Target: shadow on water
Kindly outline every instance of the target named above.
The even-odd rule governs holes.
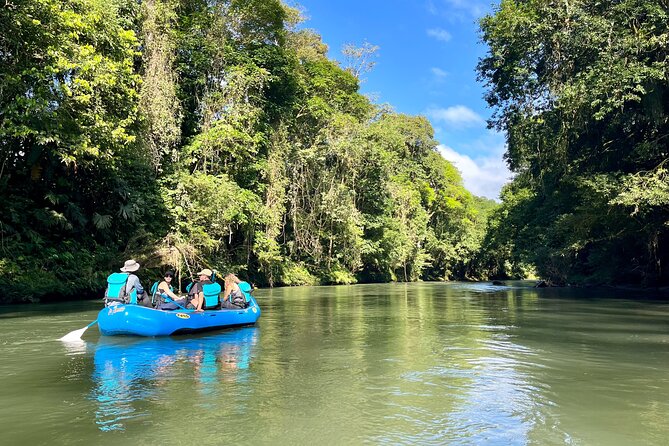
[[[89,398],[97,403],[96,424],[101,431],[123,431],[128,421],[153,415],[147,402],[158,401],[166,394],[191,394],[191,386],[195,383],[198,394],[212,397],[212,401],[220,397],[221,384],[233,382],[242,386],[249,378],[249,368],[258,339],[258,331],[255,326],[205,336],[182,338],[177,337],[144,339],[121,337],[103,337],[93,347],[94,357],[93,387]]]
[[[60,314],[65,311],[71,315],[80,313],[89,312],[94,309],[99,309],[103,306],[101,298],[81,301],[71,301],[59,303],[18,304],[12,305],[0,305],[0,320],[7,319],[30,318],[41,316],[50,316],[54,314]]]

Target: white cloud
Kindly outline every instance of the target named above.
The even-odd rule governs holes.
[[[472,16],[477,17],[482,16],[485,12],[487,8],[485,3],[477,1],[469,0],[445,0],[445,3],[456,9],[464,10],[470,13]]]
[[[438,13],[438,11],[436,5],[435,5],[433,0],[427,0],[426,8],[430,14],[437,15]]]
[[[446,77],[448,76],[448,72],[442,69],[437,67],[434,67],[430,69],[432,73],[437,79],[442,80]]]
[[[435,28],[431,29],[428,29],[427,32],[428,35],[440,41],[446,42],[450,41],[452,37],[451,34],[447,31],[443,29],[439,28]]]
[[[445,145],[439,145],[438,150],[445,159],[453,163],[457,169],[461,172],[465,187],[475,195],[489,198],[499,200],[499,194],[503,185],[511,180],[512,175],[502,157],[504,147],[498,148],[495,154],[490,156],[478,157],[474,159],[466,155],[459,153],[452,148]]]
[[[435,121],[440,121],[445,123],[452,128],[460,129],[484,124],[485,122],[483,118],[471,109],[463,105],[458,105],[445,108],[432,108],[427,111],[426,114]]]
[[[433,15],[439,15],[451,18],[456,18],[460,20],[466,20],[466,16],[477,18],[481,17],[490,10],[490,1],[472,0],[428,0],[426,6],[428,12]]]

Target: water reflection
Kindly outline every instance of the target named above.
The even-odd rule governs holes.
[[[88,344],[84,340],[81,339],[62,343],[67,355],[70,356],[85,355],[88,350]]]
[[[151,418],[166,415],[153,413],[152,406],[146,403],[166,398],[168,391],[173,399],[175,393],[191,395],[194,382],[196,393],[210,400],[199,400],[204,407],[215,404],[226,384],[243,384],[249,380],[249,368],[258,339],[258,330],[255,326],[207,336],[192,338],[163,338],[141,339],[118,337],[102,337],[95,347],[94,357],[93,388],[90,398],[97,402],[96,423],[101,431],[125,430],[128,421],[144,417]],[[182,413],[179,417],[184,420]]]
[[[591,445],[626,446],[631,444],[666,445],[669,432],[669,303],[590,296],[551,295],[557,291],[469,284],[422,283],[258,290],[264,313],[257,327],[194,338],[156,339],[100,338],[90,331],[85,338],[99,342],[71,348],[53,340],[97,315],[97,308],[75,320],[68,314],[2,320],[0,324],[0,395],[0,430],[4,444],[90,444],[110,446],[140,437],[143,444],[283,444]],[[38,420],[25,414],[41,413]]]

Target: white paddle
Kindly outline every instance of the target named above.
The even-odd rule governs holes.
[[[81,340],[81,336],[83,335],[86,330],[98,322],[97,319],[85,327],[84,328],[73,331],[67,334],[58,340],[65,342],[75,342]]]

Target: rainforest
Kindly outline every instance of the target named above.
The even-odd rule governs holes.
[[[328,58],[328,47],[316,31],[304,27],[300,9],[277,0],[13,0],[0,6],[0,297],[1,303],[91,297],[104,288],[106,276],[132,257],[142,264],[142,274],[152,277],[171,267],[183,281],[201,267],[236,273],[259,286],[281,286],[427,280],[483,280],[537,277],[556,285],[632,284],[657,287],[669,283],[669,2],[640,0],[560,2],[504,0],[480,22],[481,37],[489,49],[476,68],[493,115],[488,124],[507,136],[506,160],[514,175],[498,202],[471,194],[464,186],[460,172],[439,154],[433,128],[426,117],[403,114],[360,93],[361,74],[368,66],[369,46],[348,47],[348,65]]]

